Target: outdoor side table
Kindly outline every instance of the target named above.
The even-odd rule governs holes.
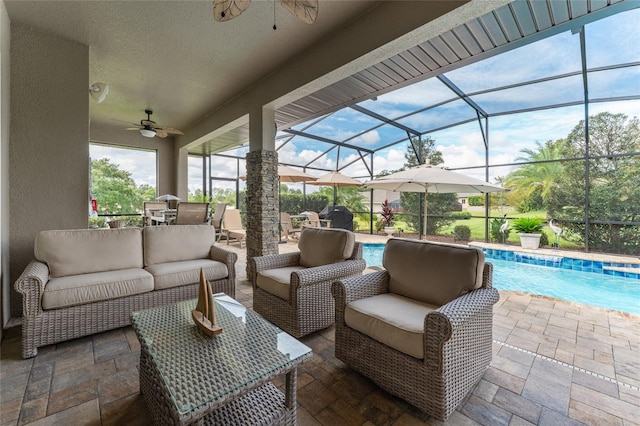
[[[222,333],[214,337],[207,336],[198,329],[191,318],[191,311],[196,306],[197,299],[133,313],[131,317],[133,327],[141,344],[140,369],[140,387],[155,424],[190,424],[296,424],[296,372],[298,365],[311,356],[311,349],[228,296],[218,293],[214,298],[217,322],[223,329]],[[285,374],[285,394],[270,382],[274,377]]]

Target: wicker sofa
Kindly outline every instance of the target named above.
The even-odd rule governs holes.
[[[491,286],[492,264],[484,262],[484,255],[482,251],[466,247],[392,238],[387,242],[383,257],[383,265],[386,270],[334,282],[332,290],[336,303],[335,353],[337,358],[369,378],[389,392],[400,397],[439,420],[446,420],[482,376],[492,357],[492,308],[499,298],[498,291]]]
[[[300,337],[329,326],[334,323],[334,300],[331,294],[331,285],[333,281],[362,273],[366,265],[362,257],[362,245],[355,241],[355,234],[347,230],[339,229],[304,227],[300,234],[298,245],[299,251],[295,252],[256,257],[249,259],[253,273],[251,280],[253,287],[253,309],[269,321],[296,337]]]
[[[23,303],[22,354],[24,358],[36,356],[39,347],[128,325],[131,312],[197,297],[200,269],[204,269],[206,278],[210,281],[214,292],[223,292],[235,298],[235,264],[238,255],[214,244],[215,232],[213,226],[206,225],[183,225],[95,230],[60,230],[42,231],[37,235],[34,248],[35,260],[31,261],[14,285],[22,297]]]

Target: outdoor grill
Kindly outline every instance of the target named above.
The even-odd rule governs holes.
[[[344,229],[352,231],[354,230],[353,225],[353,214],[348,210],[346,206],[336,205],[327,205],[319,214],[320,219],[327,219],[331,220],[331,228],[337,228]]]

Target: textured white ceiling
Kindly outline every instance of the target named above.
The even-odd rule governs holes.
[[[103,82],[109,84],[110,92],[106,101],[101,104],[90,101],[90,116],[92,121],[114,126],[136,123],[145,117],[144,108],[155,110],[152,119],[162,125],[185,129],[205,116],[211,109],[248,88],[298,54],[374,6],[376,1],[321,1],[317,20],[312,26],[298,21],[276,2],[257,0],[238,18],[223,23],[213,20],[212,1],[4,1],[12,23],[21,23],[90,46],[90,82]],[[272,30],[275,6],[277,30]]]

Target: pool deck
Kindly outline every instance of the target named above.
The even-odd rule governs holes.
[[[433,420],[403,401],[388,394],[335,358],[333,349],[334,327],[306,336],[300,340],[313,348],[313,357],[301,366],[298,373],[298,425],[305,425],[487,425],[640,425],[640,317],[565,301],[517,292],[501,291],[499,302],[494,306],[493,360],[483,377],[446,423]],[[151,425],[148,409],[139,391],[138,370],[140,347],[131,326],[42,348],[37,357],[25,360],[20,358],[20,328],[15,325],[5,331],[0,348],[0,424]],[[252,307],[252,288],[245,275],[246,250],[235,244],[227,246],[239,255],[237,267],[238,277],[236,298],[248,307]],[[358,241],[383,244],[387,237],[358,234]],[[281,252],[296,250],[296,241],[278,246]]]

